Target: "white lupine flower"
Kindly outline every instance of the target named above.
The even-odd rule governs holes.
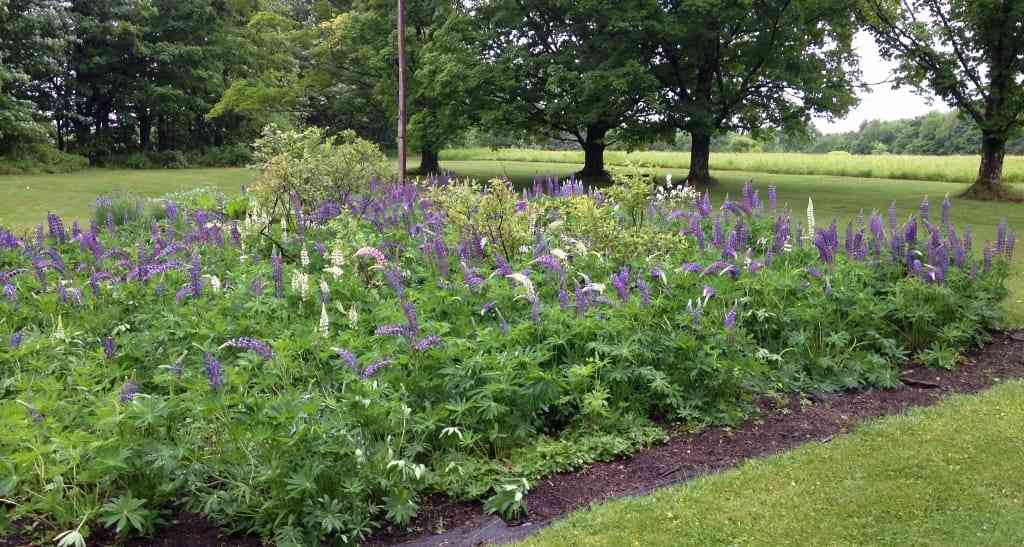
[[[807,213],[807,238],[809,239],[813,237],[814,230],[816,225],[815,220],[814,209],[812,200],[809,196],[808,200]]]
[[[666,185],[670,187],[672,186],[672,174],[670,173],[668,173],[665,178],[666,182]]]
[[[606,285],[602,283],[588,283],[581,289],[585,292],[595,292],[603,294],[606,287]]]
[[[521,286],[526,290],[527,294],[532,295],[534,294],[534,287],[531,280],[525,275],[519,272],[516,272],[511,274],[506,275],[505,277],[511,279]]]
[[[349,309],[348,318],[349,324],[351,328],[356,328],[358,325],[359,317],[354,305]]]
[[[283,221],[281,222],[282,230],[282,240],[283,242],[287,242],[289,238],[288,233],[287,225],[287,221]]]
[[[307,299],[309,288],[309,275],[303,272],[295,271],[292,276],[291,285],[292,289],[300,293],[301,300],[305,301]]]
[[[324,303],[321,306],[321,314],[318,326],[318,331],[321,337],[327,338],[329,335],[329,318]]]
[[[222,287],[221,281],[217,276],[211,275],[206,275],[203,277],[207,278],[212,290],[216,293],[221,291]]]
[[[300,253],[300,263],[304,269],[308,267],[310,263],[310,259],[309,254],[307,249],[304,244]]]
[[[556,248],[550,250],[550,254],[558,258],[559,260],[564,261],[568,258],[568,254],[564,251]]]
[[[323,294],[329,293],[329,288],[327,283],[322,277],[319,281],[319,286],[321,293],[325,293]]]
[[[330,257],[330,263],[332,267],[341,268],[345,263],[345,257],[344,253],[340,247],[335,247],[332,251]]]

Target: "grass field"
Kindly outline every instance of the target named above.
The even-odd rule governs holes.
[[[826,545],[1024,545],[1024,479],[1019,458],[1007,456],[1021,453],[1024,427],[1024,383],[1016,382],[1002,385],[982,395],[953,397],[938,406],[880,420],[828,444],[814,443],[774,457],[752,461],[734,470],[648,495],[605,504],[573,515],[524,543],[529,546]]]
[[[89,218],[96,195],[117,190],[129,190],[149,197],[198,186],[215,186],[229,193],[238,192],[241,186],[252,181],[254,172],[244,169],[152,170],[136,171],[92,169],[76,173],[59,175],[0,176],[0,224],[25,230],[43,221],[49,209],[67,217],[84,219]],[[966,188],[965,184],[941,182],[807,175],[788,175],[738,171],[716,171],[718,184],[710,190],[717,202],[727,195],[739,196],[742,184],[749,179],[762,188],[770,184],[777,185],[780,204],[788,204],[800,216],[806,208],[808,197],[813,197],[819,223],[826,224],[835,218],[844,223],[861,212],[870,213],[873,208],[883,210],[895,199],[900,215],[905,216],[916,210],[922,197],[928,195],[937,210],[944,194],[955,195]],[[507,176],[520,186],[528,185],[533,177],[550,175],[565,176],[579,169],[579,165],[564,163],[493,161],[444,161],[442,166],[462,176],[484,179],[496,176]],[[1024,205],[969,201],[953,198],[953,220],[959,224],[972,224],[978,242],[994,239],[996,224],[1005,216],[1015,229],[1024,229]],[[1011,296],[1007,304],[1011,324],[1024,324],[1024,259],[1024,253],[1018,253],[1016,273],[1010,280]],[[685,173],[683,169],[653,168],[661,176],[672,173],[678,181]]]
[[[771,153],[712,153],[711,158],[711,169],[722,171],[741,171],[778,174],[821,175],[969,183],[975,180],[979,164],[978,156],[929,156],[821,154]],[[522,149],[503,149],[471,148],[447,150],[441,154],[442,162],[463,161],[530,162],[583,164],[583,151],[549,151]],[[685,152],[656,151],[627,153],[622,151],[605,151],[606,163],[611,166],[623,165],[628,162],[645,167],[670,168],[684,173],[689,164],[689,154]],[[1008,156],[1005,161],[1004,177],[1007,182],[1024,183],[1024,156]]]
[[[247,184],[254,178],[254,172],[246,169],[123,170],[90,169],[68,174],[32,175],[14,175],[0,176],[0,225],[12,226],[19,229],[26,229],[45,220],[46,213],[51,210],[71,219],[86,219],[90,217],[96,195],[118,191],[128,191],[145,196],[156,197],[172,192],[204,186],[218,187],[227,193],[238,193],[242,185]]]

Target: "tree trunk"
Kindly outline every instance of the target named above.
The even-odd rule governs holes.
[[[983,131],[982,140],[981,160],[977,178],[973,185],[966,190],[962,197],[973,199],[989,200],[1010,199],[1016,200],[1020,198],[1014,194],[1002,185],[1002,175],[1007,139],[1005,135],[997,133]]]
[[[689,172],[686,180],[692,185],[707,185],[713,182],[711,178],[709,170],[711,139],[711,134],[700,131],[691,132],[692,139]]]
[[[152,124],[151,118],[148,111],[140,111],[137,115],[138,119],[139,141],[141,151],[146,151],[150,148]]]
[[[442,173],[439,163],[439,156],[438,152],[428,147],[423,147],[421,150],[421,157],[419,169],[419,175],[433,175]]]
[[[608,130],[601,126],[588,126],[585,140],[581,144],[584,151],[584,167],[577,175],[586,181],[603,182],[610,180],[609,173],[605,170],[604,157],[604,153],[606,145],[604,139]]]

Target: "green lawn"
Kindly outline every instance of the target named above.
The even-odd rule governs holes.
[[[14,175],[0,176],[0,225],[12,226],[18,229],[26,229],[44,221],[47,211],[53,211],[71,219],[86,219],[90,217],[94,200],[99,194],[117,191],[130,191],[143,196],[157,197],[172,192],[203,186],[212,186],[220,188],[226,193],[238,193],[242,185],[250,183],[254,176],[253,170],[235,169],[130,170],[91,169],[69,174],[37,175]]]
[[[982,395],[953,397],[939,405],[879,420],[827,444],[812,444],[766,459],[752,460],[737,469],[643,496],[607,503],[571,516],[524,543],[529,546],[824,545],[1024,545],[1024,475],[1020,456],[1024,451],[1024,382],[1003,384]]]

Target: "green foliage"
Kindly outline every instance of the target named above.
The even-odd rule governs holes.
[[[84,157],[63,152],[46,143],[20,144],[13,148],[9,154],[0,158],[0,175],[11,175],[49,173],[68,173],[81,170],[88,167],[88,160]]]
[[[376,145],[355,136],[354,132],[347,131],[335,136],[325,136],[323,129],[311,128],[301,131],[285,131],[269,125],[254,146],[254,157],[261,174],[252,189],[257,198],[273,213],[289,206],[292,196],[296,196],[304,206],[311,206],[334,196],[346,196],[364,189],[370,180],[386,181],[393,177],[393,165]]]
[[[991,268],[951,267],[942,286],[908,273],[903,260],[841,254],[825,266],[810,245],[793,239],[760,269],[776,220],[764,210],[718,217],[725,233],[748,229],[748,244],[728,265],[738,268],[736,278],[680,267],[692,262],[703,268],[723,259],[724,249],[701,247],[687,231],[691,220],[712,235],[716,218],[698,214],[690,202],[660,199],[652,180],[637,174],[609,192],[617,198],[569,185],[558,196],[532,195],[527,200],[501,180],[488,185],[398,186],[383,181],[322,190],[343,203],[303,205],[302,220],[316,210],[331,212],[313,223],[300,220],[297,210],[267,229],[254,218],[262,213],[216,192],[199,189],[147,204],[129,194],[103,198],[97,215],[100,250],[88,238],[63,242],[43,232],[0,249],[2,271],[15,297],[3,296],[0,329],[0,485],[11,517],[72,543],[91,535],[88,526],[110,527],[122,535],[147,533],[177,510],[199,511],[229,529],[256,533],[280,544],[356,543],[384,524],[407,525],[429,494],[484,501],[488,509],[509,517],[521,516],[524,490],[543,476],[626,454],[666,438],[666,421],[693,427],[736,423],[749,415],[758,396],[789,392],[892,386],[909,356],[949,367],[957,354],[985,338],[1009,273],[1002,255]],[[324,147],[317,132],[273,134],[259,148],[273,162],[319,160]],[[228,342],[245,336],[267,342],[265,355]],[[272,256],[283,257],[279,296]]]

